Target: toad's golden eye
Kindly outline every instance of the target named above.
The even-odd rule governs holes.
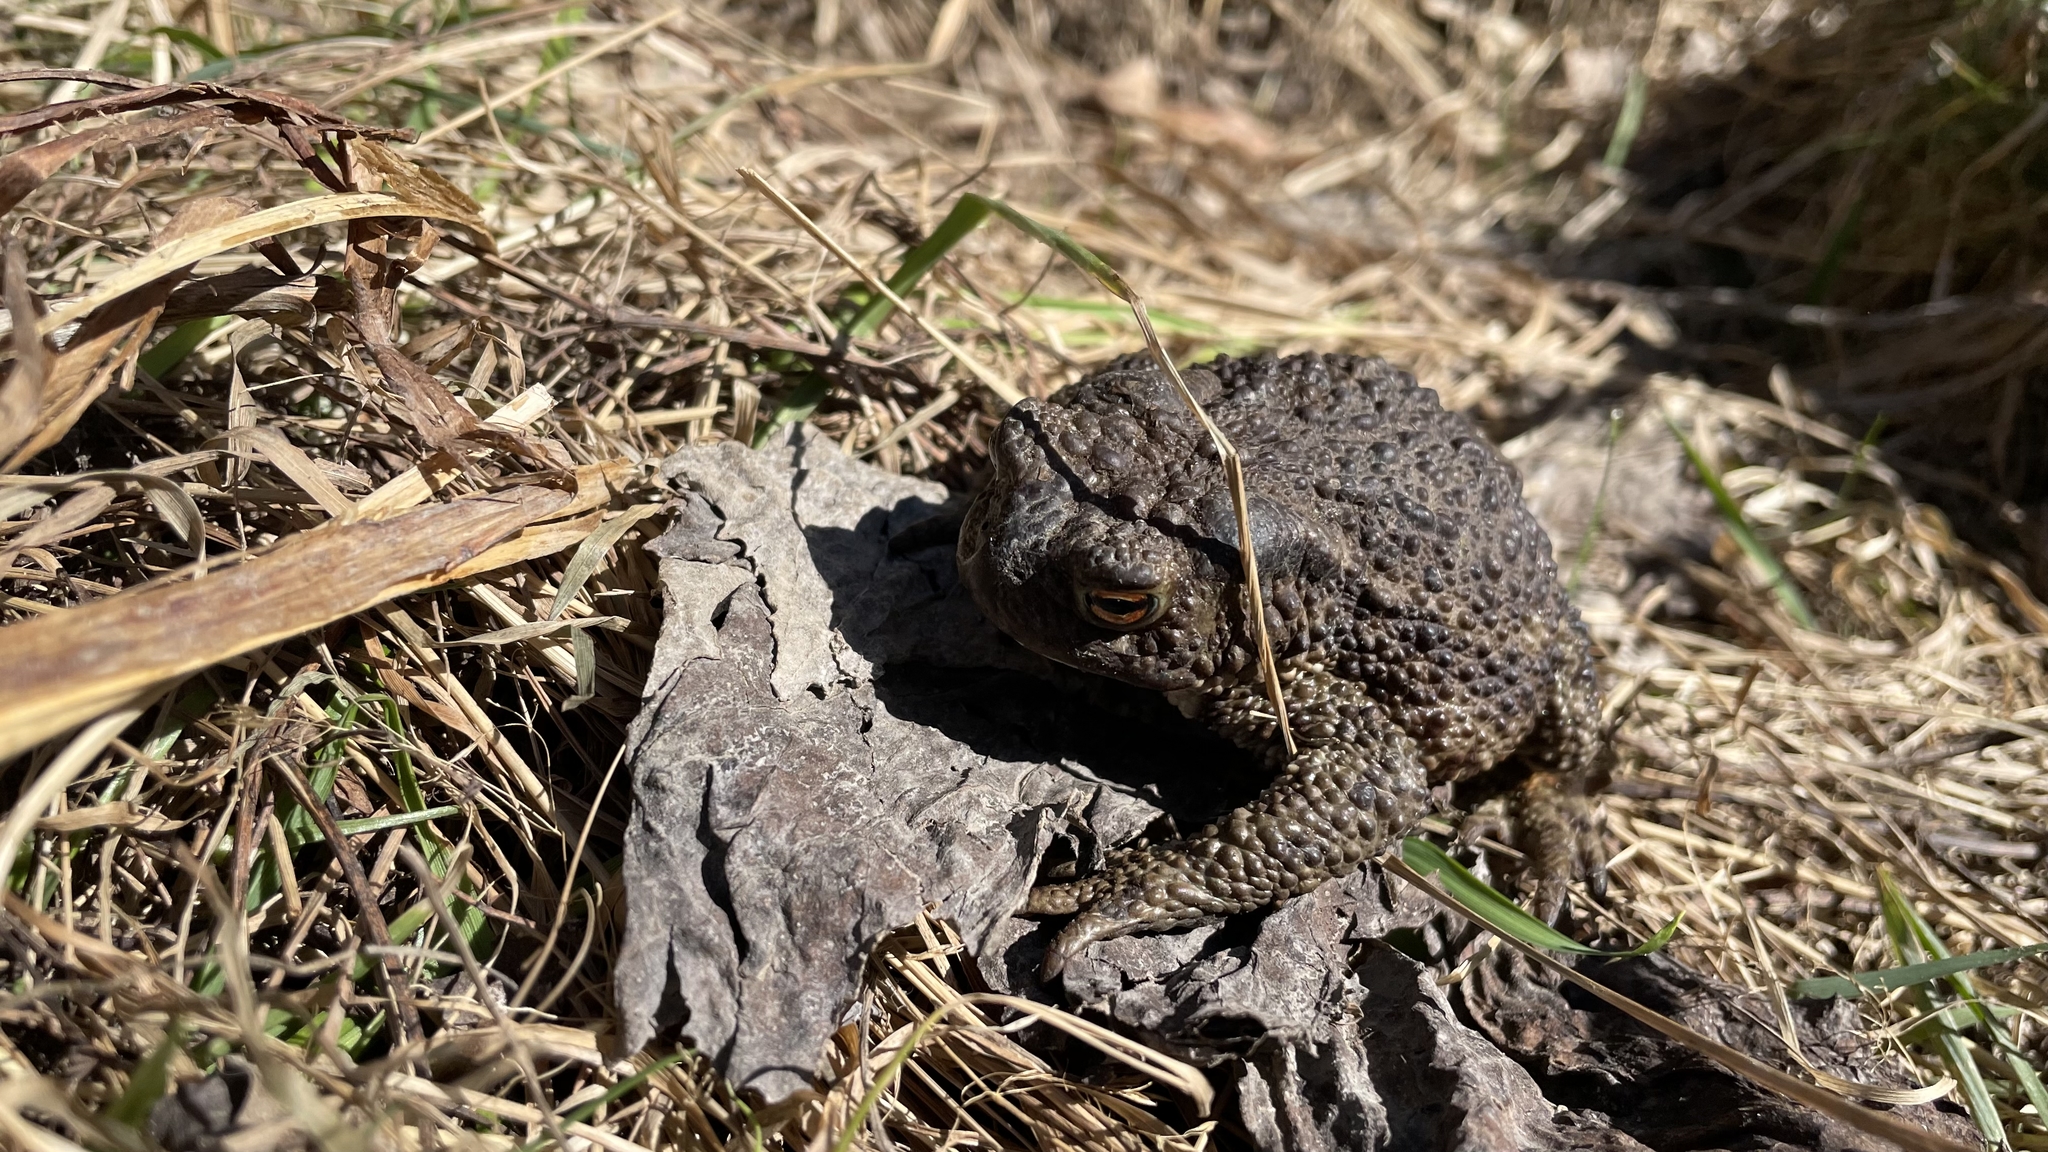
[[[1097,589],[1084,591],[1082,598],[1089,616],[1098,623],[1117,629],[1132,630],[1151,624],[1162,615],[1166,606],[1165,597],[1157,590],[1122,590]]]

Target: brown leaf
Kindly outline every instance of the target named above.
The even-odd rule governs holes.
[[[559,511],[575,499],[570,492],[536,486],[522,486],[495,493],[438,504],[384,520],[334,523],[300,533],[238,564],[219,564],[204,578],[163,580],[68,611],[0,628],[0,762],[122,703],[200,669],[374,606],[398,594],[437,583],[474,562],[525,526]]]
[[[392,668],[378,667],[377,672],[380,682],[393,694],[440,724],[474,743],[481,745],[488,743],[487,739],[479,733],[459,709],[436,700],[425,693],[432,683],[424,677],[409,679]]]
[[[459,223],[490,250],[495,251],[489,228],[482,219],[480,206],[465,192],[437,172],[417,164],[374,140],[362,139],[353,142],[350,153],[361,165],[390,185],[392,191],[406,200],[438,209],[445,219]]]
[[[432,214],[437,210],[382,193],[347,193],[314,197],[249,213],[173,242],[162,243],[148,255],[97,282],[92,289],[55,307],[38,325],[46,335],[104,305],[203,258],[282,233],[326,223],[381,217],[406,218]]]
[[[90,524],[114,502],[115,492],[109,485],[95,484],[65,500],[51,516],[29,522],[28,526],[0,552],[0,560],[11,564],[13,555],[21,551],[59,542]]]
[[[443,384],[398,348],[388,343],[369,343],[368,347],[386,388],[398,396],[406,408],[406,418],[430,445],[444,450],[478,430],[481,422],[447,390]]]
[[[244,119],[259,119],[277,123],[296,122],[323,131],[332,131],[372,139],[410,139],[412,132],[357,123],[329,113],[308,102],[280,93],[201,82],[149,85],[137,79],[107,72],[60,68],[29,68],[0,73],[0,84],[39,81],[73,81],[119,90],[104,96],[50,105],[0,117],[0,135],[12,135],[95,116],[107,116],[167,105],[205,103],[216,104]]]
[[[465,319],[445,323],[414,336],[401,346],[401,351],[431,372],[439,372],[472,343],[475,333],[475,323]]]
[[[4,381],[0,381],[0,455],[34,435],[38,414],[44,404],[52,357],[47,344],[41,339],[28,339],[17,350],[13,366]],[[19,243],[10,240],[0,258],[0,298],[19,331],[34,334],[40,310],[36,295],[28,284],[25,261]]]
[[[352,302],[346,286],[330,276],[285,276],[273,270],[253,266],[180,284],[169,296],[158,324],[175,325],[191,319],[230,315],[260,317],[285,327],[309,325],[317,311],[340,312],[351,310]]]
[[[394,257],[390,251],[393,241],[402,238],[402,231],[365,220],[351,222],[349,250],[343,266],[353,294],[357,332],[381,376],[384,388],[399,399],[405,410],[400,414],[433,448],[452,453],[460,442],[490,446],[532,460],[545,469],[563,466],[529,436],[483,423],[431,373],[393,342],[399,332],[396,288],[410,266],[425,258],[424,246],[432,238],[423,221],[412,222],[418,230],[406,256]]]

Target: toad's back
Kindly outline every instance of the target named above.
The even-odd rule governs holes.
[[[1185,373],[1190,387],[1243,456],[1270,634],[1289,693],[1289,714],[1304,752],[1290,762],[1279,747],[1247,628],[1230,493],[1207,436],[1159,370],[1144,357],[1125,357],[1042,403],[1021,403],[997,431],[993,478],[970,512],[961,547],[962,573],[991,618],[1028,646],[1073,665],[1175,693],[1185,706],[1240,743],[1266,752],[1287,779],[1313,759],[1411,762],[1415,777],[1396,771],[1402,791],[1469,777],[1500,764],[1574,796],[1595,776],[1597,703],[1588,643],[1558,581],[1548,540],[1521,500],[1517,473],[1462,415],[1443,411],[1435,394],[1377,358],[1308,355],[1218,360]],[[1330,804],[1387,807],[1392,778]],[[1381,823],[1412,823],[1424,801],[1409,795]]]

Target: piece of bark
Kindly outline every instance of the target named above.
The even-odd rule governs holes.
[[[810,1085],[876,941],[930,903],[955,924],[991,987],[1072,1007],[1210,1070],[1226,1121],[1217,1138],[1267,1149],[1629,1150],[1692,1147],[1676,1126],[1610,1124],[1608,1098],[1545,1093],[1544,1036],[1527,1031],[1527,1052],[1470,1025],[1436,985],[1437,972],[1381,941],[1391,931],[1440,923],[1441,913],[1411,890],[1397,900],[1374,867],[1270,911],[1192,930],[1106,941],[1074,961],[1057,989],[1037,983],[1038,961],[1059,923],[1012,918],[1049,848],[1089,869],[1105,846],[1194,827],[1258,789],[1249,759],[1149,694],[1052,666],[996,634],[957,584],[950,536],[928,529],[947,492],[847,460],[831,442],[798,426],[760,453],[730,443],[682,450],[664,466],[682,492],[670,530],[657,542],[667,612],[642,713],[628,735],[635,807],[626,840],[627,934],[615,981],[628,1052],[657,1035],[688,1039],[740,1087],[773,1102]],[[1840,1148],[1789,1122],[1778,1127],[1785,1150]],[[1605,1008],[1584,1007],[1600,1028],[1642,1039],[1642,1030]],[[1066,1042],[1042,1028],[1029,1041],[1050,1050]],[[1772,1097],[1785,1117],[1811,1115]]]
[[[1260,921],[1174,937],[1132,937],[1108,942],[1074,963],[1066,990],[1171,1054],[1234,1075],[1236,1113],[1258,1148],[1315,1152],[1359,1149],[1592,1150],[1626,1152],[1642,1147],[1595,1116],[1556,1110],[1523,1068],[1456,1018],[1429,969],[1383,942],[1389,931],[1420,926],[1437,911],[1411,893],[1397,900],[1374,867],[1289,902]]]
[[[982,732],[982,747],[904,715],[947,693],[918,682],[878,689],[870,663],[848,640],[887,631],[897,616],[916,623],[920,603],[943,599],[931,578],[943,559],[889,556],[889,531],[928,514],[944,499],[944,489],[856,467],[827,442],[799,438],[771,457],[731,444],[679,452],[668,467],[691,490],[674,525],[656,545],[668,608],[644,711],[630,734],[636,803],[626,853],[630,917],[617,985],[630,1049],[673,1022],[741,1086],[776,1100],[808,1084],[876,940],[934,902],[976,948],[1021,900],[1059,813],[1088,804],[1097,786],[1003,747],[1000,733]],[[849,470],[869,482],[832,488],[834,470]],[[894,590],[887,604],[862,602],[873,589]],[[936,636],[930,656],[943,663],[947,650]],[[841,584],[828,588],[819,569],[834,571]]]
[[[1836,1152],[1892,1147],[1796,1103],[1762,1089],[1668,1039],[1639,1027],[1573,986],[1560,987],[1528,973],[1529,966],[1504,954],[1479,967],[1454,992],[1461,1009],[1501,1048],[1528,1068],[1551,1100],[1604,1114],[1613,1125],[1654,1148],[1756,1150],[1799,1149]],[[1581,962],[1579,968],[1600,982],[1718,1041],[1783,1067],[1789,1065],[1770,1005],[1763,994],[1699,976],[1662,954],[1610,962]],[[1803,1053],[1815,1067],[1844,1079],[1891,1088],[1918,1087],[1896,1075],[1882,1051],[1861,1030],[1858,1010],[1849,1000],[1792,1001],[1792,1015]],[[1970,1147],[1976,1143],[1976,1129],[1953,1105],[1927,1104],[1895,1108],[1897,1115]]]

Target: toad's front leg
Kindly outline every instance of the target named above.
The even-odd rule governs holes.
[[[1264,907],[1351,872],[1428,814],[1430,799],[1426,772],[1408,735],[1390,725],[1375,725],[1354,741],[1333,741],[1304,748],[1258,798],[1185,841],[1109,853],[1103,872],[1076,881],[1034,888],[1025,912],[1046,915],[1079,913],[1047,950],[1043,972],[1049,981],[1091,942],[1135,933],[1159,931]]]

